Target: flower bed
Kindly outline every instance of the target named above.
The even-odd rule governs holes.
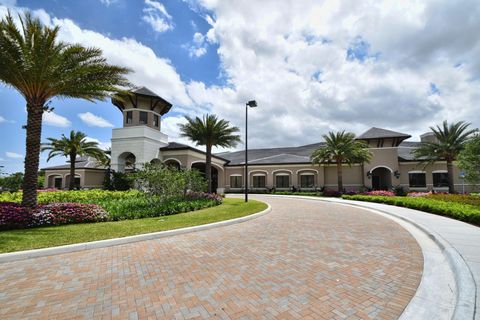
[[[375,191],[370,191],[363,194],[370,196],[380,196],[391,197],[395,196],[395,193],[391,191],[379,190],[373,190]]]
[[[218,195],[203,193],[187,193],[184,198],[170,199],[166,200],[134,190],[124,191],[87,190],[83,191],[54,191],[39,193],[38,197],[39,205],[35,208],[25,208],[19,204],[22,196],[21,192],[0,194],[0,229],[29,228],[44,225],[53,225],[73,223],[79,223],[133,219],[161,216],[197,210],[221,204],[223,199]]]
[[[12,203],[4,202],[0,204],[0,230],[6,230],[20,228],[26,228],[50,225],[57,225],[73,223],[80,223],[104,221],[108,220],[108,216],[107,212],[97,205],[91,204],[63,203],[59,203],[44,205],[40,205],[35,208],[24,207],[17,203]]]
[[[449,217],[474,224],[480,225],[480,206],[464,203],[449,201],[433,198],[431,196],[423,197],[396,197],[378,196],[356,195],[352,196],[344,195],[343,199],[364,201],[381,203],[404,207],[415,209]]]

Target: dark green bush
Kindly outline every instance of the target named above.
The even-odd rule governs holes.
[[[388,197],[376,196],[355,195],[351,196],[343,196],[342,198],[349,200],[355,200],[382,203],[425,211],[431,213],[445,216],[470,223],[480,225],[480,207],[469,204],[456,202],[439,200],[428,197]]]
[[[179,200],[162,201],[158,198],[146,198],[126,199],[99,203],[109,214],[111,220],[121,220],[136,219],[169,215],[191,211],[199,210],[205,208],[214,206],[220,203],[216,201],[207,199],[189,200]]]

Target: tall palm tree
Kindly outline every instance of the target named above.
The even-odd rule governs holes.
[[[477,131],[476,129],[468,129],[470,124],[462,121],[450,124],[445,120],[442,126],[430,127],[430,128],[434,135],[436,141],[427,141],[421,142],[419,147],[413,151],[415,159],[428,164],[438,161],[446,161],[447,165],[447,173],[448,177],[449,193],[455,193],[453,170],[453,163],[457,158],[459,154],[464,148],[466,143],[471,135]]]
[[[50,151],[48,155],[47,161],[56,156],[64,156],[69,158],[70,166],[70,173],[69,190],[75,189],[75,163],[77,156],[89,156],[94,158],[101,162],[106,162],[107,157],[104,151],[98,147],[98,143],[93,141],[86,141],[87,135],[81,132],[76,132],[72,130],[68,138],[63,134],[61,139],[47,138],[50,143],[45,143],[42,147],[42,151]]]
[[[320,164],[331,163],[335,163],[337,166],[337,173],[338,191],[343,193],[343,179],[342,164],[345,163],[350,166],[355,163],[360,163],[369,162],[372,156],[371,152],[369,151],[364,143],[355,139],[355,135],[352,133],[343,131],[339,132],[329,132],[328,135],[323,135],[325,142],[325,146],[314,151],[311,156],[312,162]]]
[[[208,114],[203,116],[203,118],[196,117],[196,118],[185,117],[188,123],[180,124],[181,136],[186,137],[197,144],[206,146],[206,160],[205,173],[208,184],[208,193],[212,192],[211,166],[212,148],[213,146],[224,147],[235,147],[240,140],[240,136],[234,133],[239,132],[239,128],[234,126],[230,126],[229,121],[220,119],[215,115],[210,115]]]
[[[53,97],[68,98],[79,98],[91,101],[103,99],[113,92],[121,91],[119,87],[124,87],[130,85],[124,76],[130,71],[125,68],[108,64],[102,56],[101,50],[62,42],[57,39],[59,27],[43,26],[39,19],[34,18],[28,13],[19,17],[21,24],[21,28],[17,27],[10,13],[0,21],[0,82],[17,90],[26,100],[27,119],[26,130],[26,153],[24,165],[23,199],[22,204],[30,206],[37,205],[37,187],[42,121],[43,112],[50,112],[49,102]]]

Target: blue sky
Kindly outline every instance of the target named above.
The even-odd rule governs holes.
[[[33,10],[44,10],[51,16],[74,21],[81,28],[95,31],[115,39],[124,38],[132,38],[153,49],[156,54],[171,60],[182,80],[187,82],[197,80],[209,85],[220,84],[224,82],[220,77],[219,60],[215,50],[209,50],[200,57],[191,57],[186,46],[197,32],[204,33],[208,30],[209,25],[202,16],[207,11],[195,12],[186,2],[173,0],[162,2],[173,22],[173,29],[168,32],[157,32],[143,19],[145,5],[144,1],[135,1],[119,0],[109,4],[96,0],[68,1],[24,1],[20,0],[16,2],[16,7],[23,7]],[[105,144],[111,137],[111,126],[103,127],[89,125],[78,117],[80,113],[90,113],[107,120],[114,127],[121,127],[121,113],[108,101],[93,103],[76,99],[64,100],[54,99],[51,104],[56,114],[69,120],[44,124],[42,133],[43,141],[47,137],[59,137],[73,129],[86,132],[88,136]],[[0,140],[0,163],[6,172],[22,171],[25,140],[25,132],[21,127],[26,121],[25,103],[22,97],[13,89],[0,85],[0,98],[1,102],[0,115],[0,136],[9,137]],[[41,156],[41,166],[63,163],[65,158],[52,159],[47,165],[45,155]],[[171,113],[175,116],[175,110]]]
[[[319,142],[328,131],[346,130],[359,134],[373,126],[409,133],[414,141],[431,126],[445,121],[470,121],[473,127],[480,127],[479,103],[480,99],[480,2],[476,0],[383,0],[261,0],[81,0],[0,0],[0,18],[9,10],[16,14],[29,10],[45,24],[60,27],[59,40],[101,48],[107,61],[133,69],[128,79],[137,86],[146,86],[173,104],[172,110],[162,120],[162,131],[169,135],[170,141],[189,142],[179,137],[178,124],[184,122],[184,117],[213,113],[243,130],[245,101],[256,99],[259,107],[249,112],[249,147],[291,146]],[[104,146],[108,146],[112,128],[121,126],[121,114],[109,101],[94,103],[78,100],[52,100],[54,112],[44,116],[43,137],[57,137],[72,130],[80,130]],[[0,84],[0,158],[0,164],[8,172],[22,171],[25,141],[23,126],[26,121],[25,102],[17,92]],[[41,167],[65,162],[61,157],[46,163],[42,154]]]

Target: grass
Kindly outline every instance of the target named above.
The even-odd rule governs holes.
[[[13,230],[0,232],[0,253],[42,248],[121,237],[160,231],[163,231],[206,224],[246,216],[266,209],[267,205],[263,202],[252,200],[246,203],[241,199],[236,199],[226,198],[221,205],[210,208],[184,213],[160,217],[121,221],[80,224]]]

